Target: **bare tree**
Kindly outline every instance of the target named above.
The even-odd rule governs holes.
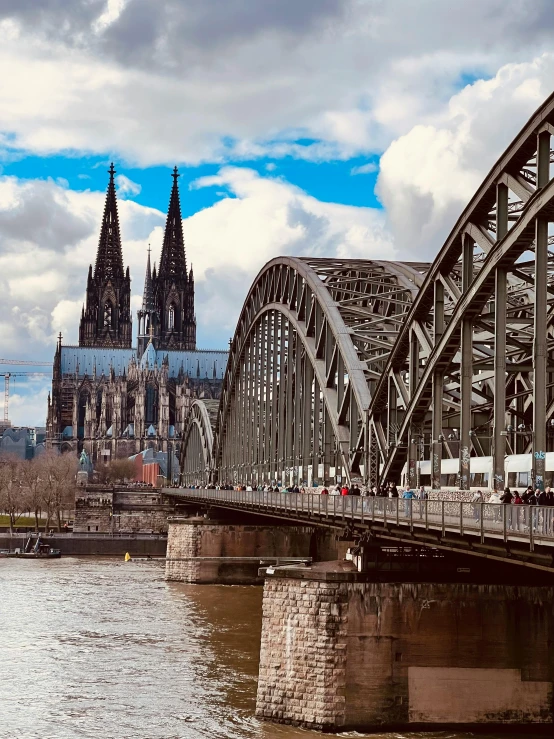
[[[55,515],[58,532],[62,527],[62,511],[74,508],[76,481],[76,476],[78,469],[78,460],[74,455],[68,454],[59,455],[55,453],[48,453],[42,457],[45,467],[45,479],[43,499],[47,515],[47,526],[49,524],[51,517]]]
[[[35,520],[35,531],[39,532],[39,517],[44,505],[44,489],[46,482],[46,467],[42,457],[37,457],[29,461],[24,462],[20,465],[19,470],[21,486],[25,491],[25,497],[29,510],[33,512]]]
[[[111,462],[107,464],[98,465],[96,469],[98,482],[107,484],[120,483],[132,480],[136,473],[136,467],[132,460],[125,458],[115,459]]]
[[[10,533],[13,533],[17,521],[25,511],[29,510],[29,503],[26,490],[21,483],[21,470],[25,462],[16,456],[7,454],[5,455],[0,455],[0,510],[7,514],[9,518]]]

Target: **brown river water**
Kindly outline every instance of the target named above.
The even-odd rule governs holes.
[[[0,560],[0,739],[195,739],[200,737],[242,739],[322,739],[323,734],[259,722],[254,715],[261,617],[261,587],[193,586],[164,582],[163,562],[68,557],[53,561]],[[466,739],[473,734],[444,732],[422,734],[400,733],[377,735],[373,738],[432,737],[443,739]],[[523,739],[526,733],[510,736]],[[340,736],[362,736],[354,733]]]

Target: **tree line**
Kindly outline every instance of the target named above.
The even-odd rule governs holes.
[[[31,460],[24,460],[14,455],[6,454],[0,455],[0,512],[8,516],[10,532],[13,532],[18,520],[27,512],[34,517],[36,532],[43,521],[46,531],[54,524],[60,532],[62,528],[62,514],[64,510],[74,510],[74,505],[78,459],[73,455],[68,454],[60,455],[54,452],[47,452]]]

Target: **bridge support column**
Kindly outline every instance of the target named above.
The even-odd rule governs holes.
[[[547,724],[552,722],[554,660],[545,647],[554,630],[553,594],[550,588],[456,584],[412,584],[368,582],[367,575],[347,571],[337,563],[305,568],[276,569],[265,581],[261,649],[256,714],[263,719],[332,731],[377,729],[382,730],[487,725]]]
[[[548,357],[547,346],[548,302],[547,288],[548,270],[548,221],[543,218],[537,218],[536,223],[535,256],[535,311],[533,357],[533,460],[534,486],[543,491],[545,486],[546,430],[547,384],[547,363]],[[550,132],[539,133],[537,149],[537,188],[542,188],[549,182],[550,150]]]
[[[261,559],[282,558],[304,558],[310,556],[314,531],[313,527],[297,526],[282,526],[251,524],[247,525],[226,521],[216,521],[200,517],[188,518],[172,517],[169,521],[165,580],[193,583],[246,584],[263,582],[258,574]]]
[[[506,418],[506,357],[507,305],[507,272],[505,268],[497,267],[495,274],[495,340],[494,369],[493,442],[492,446],[493,458],[493,486],[495,490],[502,490],[505,486]],[[497,240],[504,238],[508,231],[508,187],[500,182],[497,186]]]
[[[461,355],[460,378],[460,441],[459,464],[459,485],[461,490],[469,490],[470,486],[471,429],[472,413],[473,363],[473,323],[471,318],[464,317],[461,324]],[[463,239],[462,268],[462,293],[468,291],[473,279],[473,243],[468,234],[464,234]]]

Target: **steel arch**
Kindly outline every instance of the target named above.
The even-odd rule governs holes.
[[[213,431],[213,423],[206,402],[201,400],[195,400],[191,405],[184,432],[180,456],[181,478],[183,484],[189,485],[208,484],[212,465]]]
[[[352,260],[279,258],[271,261],[260,271],[245,301],[231,347],[214,437],[213,468],[228,481],[250,482],[291,477],[306,478],[309,467],[313,477],[327,481],[335,474],[350,478],[361,473],[371,484],[391,478],[397,481],[405,464],[410,485],[417,482],[418,458],[431,458],[433,488],[441,485],[441,460],[445,456],[458,460],[457,485],[469,488],[471,456],[492,457],[494,487],[505,486],[505,453],[532,453],[534,480],[539,487],[545,486],[545,453],[554,449],[554,257],[549,223],[554,219],[551,137],[554,133],[554,98],[550,96],[498,160],[461,215],[433,264]]]
[[[553,414],[554,346],[552,319],[554,312],[554,258],[550,251],[549,223],[554,219],[554,183],[551,177],[551,136],[554,132],[554,95],[549,98],[499,159],[458,220],[427,275],[413,304],[372,398],[370,409],[371,478],[398,478],[405,462],[413,485],[419,456],[428,444],[433,473],[433,487],[440,487],[441,460],[444,452],[459,459],[459,485],[468,489],[470,482],[470,457],[492,454],[494,487],[505,487],[504,462],[506,451],[533,452],[535,483],[541,488],[545,481],[544,454],[553,443],[546,426]]]
[[[394,343],[402,322],[423,278],[427,264],[400,264],[375,261],[292,258],[282,256],[271,261],[263,268],[252,285],[239,318],[224,380],[214,440],[214,463],[222,481],[260,482],[316,479],[327,482],[336,475],[349,479],[364,472],[363,455],[367,414],[372,392]]]

